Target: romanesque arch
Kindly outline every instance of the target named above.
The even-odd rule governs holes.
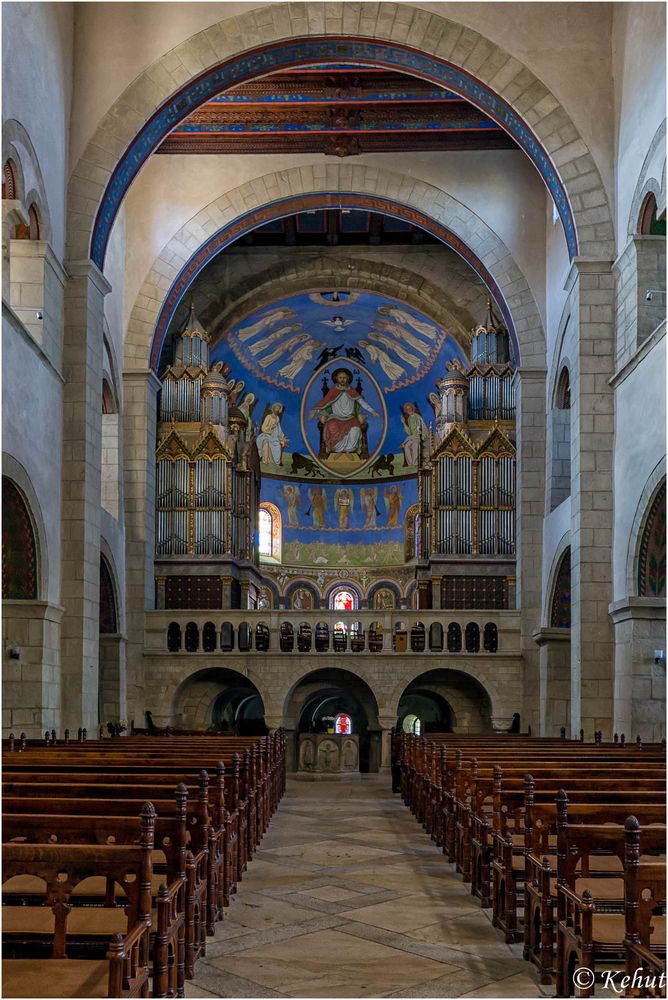
[[[523,367],[541,367],[545,365],[545,338],[538,308],[528,283],[504,243],[474,212],[439,188],[392,171],[337,163],[326,166],[325,191],[317,191],[322,182],[316,167],[306,166],[269,174],[229,192],[201,210],[169,240],[147,274],[131,313],[125,343],[125,368],[155,367],[159,359],[161,345],[176,307],[196,275],[214,254],[249,230],[273,218],[316,205],[322,206],[338,190],[333,202],[340,205],[344,193],[359,204],[360,199],[382,203],[387,212],[403,212],[447,242],[471,264],[493,294],[511,331],[516,331]],[[203,242],[203,225],[216,230],[214,235]],[[513,313],[521,312],[521,322],[513,323]],[[194,244],[199,248],[193,255],[186,248]],[[238,211],[241,204],[248,207],[245,213]]]
[[[555,202],[562,221],[570,255],[601,257],[612,250],[613,227],[607,196],[591,153],[569,116],[556,98],[522,63],[478,33],[440,15],[427,13],[407,4],[379,3],[370,10],[366,5],[323,6],[313,2],[276,4],[259,12],[253,10],[225,20],[192,36],[138,75],[99,124],[71,177],[69,251],[70,259],[91,258],[102,269],[107,243],[115,217],[131,182],[161,140],[183,118],[211,96],[238,83],[281,68],[342,60],[377,65],[389,65],[448,87],[484,109],[509,132],[539,170]]]

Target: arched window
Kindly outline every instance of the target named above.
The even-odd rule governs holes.
[[[185,634],[185,649],[187,653],[196,652],[199,648],[199,630],[195,622],[190,622],[186,625]]]
[[[640,546],[638,565],[638,595],[646,597],[665,597],[666,593],[666,485],[664,481],[653,502],[645,523]]]
[[[470,653],[477,653],[480,648],[480,630],[477,623],[471,622],[466,625],[465,634],[465,643],[466,651]]]
[[[570,375],[567,367],[564,367],[560,375],[557,387],[556,398],[556,405],[558,409],[570,409],[571,403],[571,398]]]
[[[495,653],[498,649],[498,629],[496,623],[486,623],[483,632],[483,643],[484,649],[488,652]]]
[[[12,160],[8,159],[4,165],[3,172],[2,199],[16,200],[18,196],[17,192],[16,173],[16,167]]]
[[[99,627],[100,634],[116,634],[118,630],[115,596],[111,571],[106,559],[101,555],[100,560]]]
[[[350,735],[352,732],[352,721],[349,715],[340,712],[335,719],[334,730],[336,734],[345,735]]]
[[[18,488],[8,477],[2,477],[2,595],[4,599],[19,600],[33,600],[37,598],[37,557],[36,542],[31,518],[27,504]]]
[[[204,624],[202,632],[202,647],[205,652],[212,652],[216,651],[217,645],[217,628],[215,624],[211,622],[208,622]]]
[[[182,640],[182,633],[180,624],[177,622],[171,622],[167,631],[167,647],[169,652],[178,652],[181,650]]]
[[[462,648],[462,637],[461,626],[457,623],[452,623],[448,624],[447,635],[447,644],[448,652],[455,653],[460,652]]]
[[[421,732],[421,720],[414,714],[410,714],[405,716],[402,723],[402,730],[407,733],[419,736]]]
[[[281,556],[281,516],[278,508],[274,503],[264,502],[258,507],[258,553],[263,560],[280,562]]]
[[[550,613],[550,626],[558,628],[571,628],[571,555],[569,547],[562,556],[556,575]]]
[[[350,591],[343,589],[338,591],[333,595],[332,606],[333,610],[343,610],[348,611],[356,609],[356,596]]]
[[[657,204],[656,199],[653,193],[649,193],[645,199],[639,216],[638,231],[640,235],[666,235],[666,224],[665,213],[661,218],[657,218]]]
[[[550,486],[550,510],[555,510],[571,493],[571,390],[569,369],[564,365],[558,380],[555,395],[555,403],[552,413],[551,455],[552,471]]]
[[[40,239],[40,223],[38,211],[34,203],[29,206],[29,239],[35,241]]]
[[[334,627],[333,640],[334,652],[344,652],[347,648],[347,638],[348,630],[346,624],[341,621],[335,623]]]

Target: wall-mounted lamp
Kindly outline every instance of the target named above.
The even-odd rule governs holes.
[[[8,654],[9,652],[9,658],[17,660],[20,659],[21,654],[21,650],[18,646],[9,647]]]
[[[665,663],[665,652],[662,648],[654,651],[654,660],[655,664]]]
[[[651,302],[655,295],[666,296],[666,290],[648,289],[646,292],[646,301]]]

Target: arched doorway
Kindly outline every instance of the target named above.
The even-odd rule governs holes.
[[[237,735],[266,735],[267,729],[264,718],[265,707],[262,697],[256,686],[243,674],[233,669],[214,667],[197,671],[182,682],[174,695],[172,715],[176,729],[233,733]]]
[[[397,722],[398,730],[420,735],[436,732],[480,733],[492,730],[492,704],[489,694],[481,682],[462,671],[454,670],[436,669],[424,673],[413,679],[404,689],[398,701]]]
[[[400,730],[417,735],[424,735],[430,732],[449,732],[454,731],[456,720],[455,714],[449,702],[438,692],[411,686],[403,695],[399,704],[398,713],[398,726]]]
[[[377,701],[369,685],[357,675],[347,670],[335,668],[315,670],[301,678],[292,688],[286,699],[285,708],[285,718],[292,720],[293,730],[292,752],[289,766],[296,771],[299,760],[300,736],[308,734],[322,734],[337,735],[337,719],[346,715],[350,721],[350,735],[356,738],[359,748],[359,771],[363,773],[378,772],[380,765],[381,743]]]

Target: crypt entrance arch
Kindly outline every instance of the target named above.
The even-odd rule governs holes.
[[[381,755],[381,735],[378,717],[378,702],[370,686],[358,675],[346,669],[334,668],[323,668],[314,670],[302,676],[292,687],[286,697],[284,705],[284,717],[287,729],[293,732],[292,748],[288,747],[288,766],[295,771],[299,758],[299,734],[335,732],[337,716],[346,715],[350,718],[353,734],[359,738],[359,769],[362,773],[379,771]]]
[[[406,685],[399,699],[397,713],[397,726],[399,730],[421,735],[433,732],[481,733],[492,730],[492,699],[481,681],[471,675],[455,669],[434,669],[419,675]]]
[[[267,731],[264,718],[264,701],[258,688],[242,673],[233,669],[218,667],[210,667],[195,672],[181,682],[173,697],[171,717],[175,728],[205,731],[233,733],[237,735],[265,735]]]

